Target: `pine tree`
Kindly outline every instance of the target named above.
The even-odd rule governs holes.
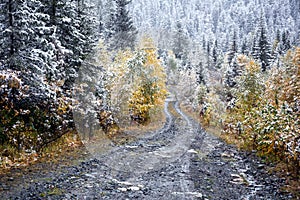
[[[115,1],[113,0],[108,0],[105,5],[105,11],[103,15],[104,27],[104,38],[107,43],[108,43],[111,38],[112,38],[115,33],[115,23],[114,23],[116,20],[116,8]]]
[[[13,29],[14,25],[13,18],[14,13],[16,9],[16,5],[13,2],[13,0],[5,0],[7,1],[2,1],[0,5],[0,25],[1,23],[0,29],[1,27],[0,36],[0,63],[2,68],[8,68],[9,66],[10,60],[13,55],[14,55],[15,51],[15,32]]]
[[[50,1],[44,0],[43,12],[51,16],[47,22],[49,26],[54,28],[51,34],[47,37],[54,42],[56,61],[60,72],[60,79],[65,79],[65,83],[64,85],[65,89],[69,89],[77,75],[79,69],[83,62],[92,51],[96,40],[96,30],[97,26],[96,21],[92,14],[91,10],[84,1],[80,0],[75,1],[55,0]]]
[[[27,1],[23,0],[19,1],[14,1],[8,0],[0,4],[1,7],[0,16],[2,26],[1,35],[1,47],[0,51],[1,59],[1,63],[7,68],[22,71],[27,73],[32,72],[38,73],[41,75],[43,71],[48,70],[52,68],[51,64],[53,57],[53,50],[51,41],[45,40],[47,39],[43,36],[49,32],[49,27],[47,27],[45,21],[49,17],[39,11],[42,5],[39,1]]]
[[[211,66],[212,62],[211,63],[212,57],[211,53],[212,55],[211,48],[211,42],[209,41],[207,42],[206,51],[206,65],[208,69],[212,69],[213,67]]]
[[[247,42],[245,39],[242,44],[241,51],[242,54],[247,55],[248,55],[249,51],[248,50]]]
[[[254,40],[255,44],[252,54],[253,58],[259,61],[260,62],[262,71],[266,71],[270,65],[272,60],[272,54],[270,45],[268,41],[267,34],[266,26],[265,22],[262,11],[261,14],[261,16],[259,21],[257,33],[257,41]]]
[[[228,58],[228,63],[230,64],[235,56],[238,50],[237,43],[237,35],[236,30],[234,30],[231,43],[228,53],[227,52]]]
[[[214,44],[213,50],[212,53],[212,58],[214,67],[216,67],[217,62],[218,58],[218,46],[217,39]]]
[[[232,60],[232,61],[229,66],[226,72],[225,78],[226,78],[225,82],[228,87],[231,87],[229,88],[235,87],[236,83],[237,83],[236,78],[236,77],[240,75],[241,73],[239,69],[239,66],[238,65],[236,55]]]
[[[236,30],[234,30],[229,50],[227,54],[227,62],[226,64],[227,68],[225,72],[225,85],[230,88],[234,87],[236,84],[236,77],[239,75],[238,70],[238,66],[236,58],[238,49],[237,44],[237,37]],[[232,94],[230,94],[228,98],[229,99],[231,100],[232,96]]]
[[[116,6],[115,15],[112,14],[113,21],[109,21],[107,25],[107,27],[111,27],[110,30],[111,31],[108,36],[109,39],[111,36],[110,43],[110,47],[113,49],[124,49],[129,47],[129,48],[133,49],[135,45],[137,30],[134,26],[131,17],[129,16],[129,12],[127,9],[127,5],[132,2],[130,1],[132,0],[115,0]]]
[[[279,43],[281,41],[281,37],[280,30],[277,30],[276,32],[276,36],[275,41],[276,39]]]
[[[292,46],[291,45],[289,33],[288,31],[284,31],[282,34],[280,45],[280,48],[279,46],[281,54],[285,54],[287,51],[287,50],[291,49]]]
[[[206,48],[206,40],[204,35],[203,34],[202,41],[202,47],[204,51]]]
[[[187,55],[187,50],[188,40],[183,28],[182,23],[179,21],[177,21],[176,26],[176,33],[175,31],[172,47],[172,49],[176,57],[176,58],[181,59],[185,59]]]
[[[103,1],[96,1],[95,5],[96,7],[96,8],[95,16],[97,16],[98,30],[99,35],[102,37],[103,37],[104,29],[104,15],[105,11],[104,13],[105,7],[104,9]]]
[[[203,64],[201,61],[196,67],[197,80],[197,84],[201,85],[200,84],[206,85],[205,77],[204,76],[204,71]]]

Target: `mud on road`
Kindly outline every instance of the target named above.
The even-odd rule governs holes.
[[[27,184],[21,184],[17,187],[10,186],[9,182],[1,184],[6,186],[6,192],[2,192],[0,199],[114,199],[176,199],[180,200],[185,199],[292,199],[291,195],[281,192],[280,188],[284,185],[284,180],[272,175],[267,174],[265,165],[251,153],[238,152],[234,147],[225,144],[217,138],[204,132],[198,124],[182,112],[174,95],[168,98],[165,103],[166,123],[161,130],[147,134],[143,137],[126,144],[115,146],[106,152],[97,154],[92,158],[88,158],[80,164],[68,167],[58,172],[53,171],[43,175],[37,173],[27,179],[33,179]]]

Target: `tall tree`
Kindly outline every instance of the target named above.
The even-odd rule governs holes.
[[[211,63],[211,45],[209,40],[207,43],[206,53],[207,67],[208,68],[212,68]]]
[[[238,50],[237,43],[237,33],[235,29],[232,36],[232,38],[229,50],[227,56],[228,54],[228,62],[230,65],[232,61],[236,54]]]
[[[217,39],[214,44],[214,46],[212,52],[212,59],[214,67],[216,67],[218,58],[218,46]]]
[[[248,41],[244,40],[241,47],[241,53],[245,55],[248,55],[249,51],[248,49],[247,42]]]
[[[292,48],[290,40],[290,36],[288,31],[284,31],[282,34],[280,42],[280,47],[279,45],[280,52],[281,54],[285,54],[287,51],[288,50]]]
[[[254,58],[255,59],[260,62],[261,67],[262,71],[266,71],[270,65],[272,60],[272,53],[271,49],[270,44],[267,37],[267,30],[265,21],[264,17],[263,12],[261,12],[261,16],[259,22],[257,32],[257,41],[253,41],[255,42],[255,46],[254,46],[252,55]]]
[[[96,37],[95,33],[97,26],[96,21],[91,10],[83,0],[72,1],[70,0],[54,0],[50,1],[44,0],[43,12],[49,15],[48,25],[54,29],[49,37],[55,45],[56,62],[58,63],[60,71],[60,78],[65,79],[65,88],[68,89],[71,85],[77,75],[77,73],[82,63],[93,49]]]
[[[197,80],[196,78],[197,84],[201,85],[200,84],[206,85],[205,77],[204,72],[203,63],[201,62],[196,66],[196,67]]]
[[[132,49],[134,48],[136,39],[137,31],[137,30],[134,26],[131,18],[127,9],[127,5],[132,2],[129,0],[115,0],[116,7],[115,16],[111,16],[113,17],[112,21],[108,22],[107,26],[111,27],[112,29],[110,30],[112,35],[110,41],[110,47],[113,49],[124,49],[128,47]]]
[[[105,7],[105,10],[103,15],[104,27],[104,38],[108,43],[111,38],[112,38],[115,32],[115,23],[114,23],[116,19],[116,9],[115,0],[107,0],[104,7]]]
[[[40,9],[42,5],[39,1],[27,0],[29,1],[23,0],[17,1],[7,0],[0,4],[1,9],[0,14],[1,25],[0,50],[0,61],[4,67],[25,72],[33,71],[40,74],[51,67],[51,62],[53,58],[53,52],[52,43],[43,36],[49,32],[49,27],[46,26],[45,20],[48,16],[40,12]]]
[[[177,21],[176,26],[176,28],[173,39],[172,49],[177,59],[182,59],[186,58],[187,51],[188,41],[187,35],[185,33],[181,22],[179,21]]]

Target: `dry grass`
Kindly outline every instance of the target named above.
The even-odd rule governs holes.
[[[74,150],[83,145],[75,131],[74,132],[70,132],[66,134],[54,142],[48,145],[39,152],[19,152],[14,148],[9,145],[1,146],[0,150],[2,153],[0,159],[0,174],[4,174],[15,168],[25,168],[36,163],[43,162],[60,162],[60,158],[68,154],[73,153]],[[7,154],[3,155],[3,152],[10,152]]]
[[[122,127],[121,129],[123,132],[127,132],[132,133],[137,136],[146,134],[148,132],[155,131],[161,129],[164,125],[166,121],[166,117],[163,109],[165,108],[162,106],[161,106],[151,110],[150,115],[150,121],[146,124],[144,125],[133,122],[127,126],[126,127]]]
[[[252,150],[249,145],[246,144],[244,140],[240,137],[236,135],[232,134],[222,134],[222,127],[214,125],[218,123],[211,122],[209,126],[205,125],[203,125],[197,112],[193,112],[191,108],[192,107],[185,106],[181,106],[182,110],[189,116],[193,118],[195,120],[200,123],[207,132],[216,136],[220,138],[228,144],[235,145],[238,149],[243,150],[250,151]],[[300,199],[300,176],[298,175],[294,176],[296,175],[290,173],[291,169],[289,169],[289,167],[284,161],[280,161],[279,163],[278,161],[275,167],[269,167],[269,173],[274,173],[278,175],[280,177],[284,177],[286,180],[285,187],[281,190],[288,192],[289,192],[295,195],[295,199]]]
[[[294,194],[296,198],[294,199],[300,199],[300,176],[299,174],[297,175],[290,173],[291,170],[290,170],[288,165],[286,163],[282,162],[278,162],[275,167],[271,167],[268,169],[269,173],[274,173],[283,178],[285,178],[285,186],[281,189],[284,191],[290,192],[290,193]]]

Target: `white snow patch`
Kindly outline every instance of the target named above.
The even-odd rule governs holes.
[[[184,196],[189,195],[199,198],[203,198],[203,194],[202,194],[198,192],[174,192],[171,194],[178,195],[183,195]]]
[[[191,153],[197,154],[199,152],[195,151],[197,150],[191,149],[186,152]]]
[[[138,148],[138,146],[134,146],[126,145],[125,148],[133,149]]]
[[[132,186],[128,188],[132,191],[139,191],[140,189],[140,188],[136,186]]]
[[[118,188],[119,191],[126,192],[127,190],[127,188]]]

